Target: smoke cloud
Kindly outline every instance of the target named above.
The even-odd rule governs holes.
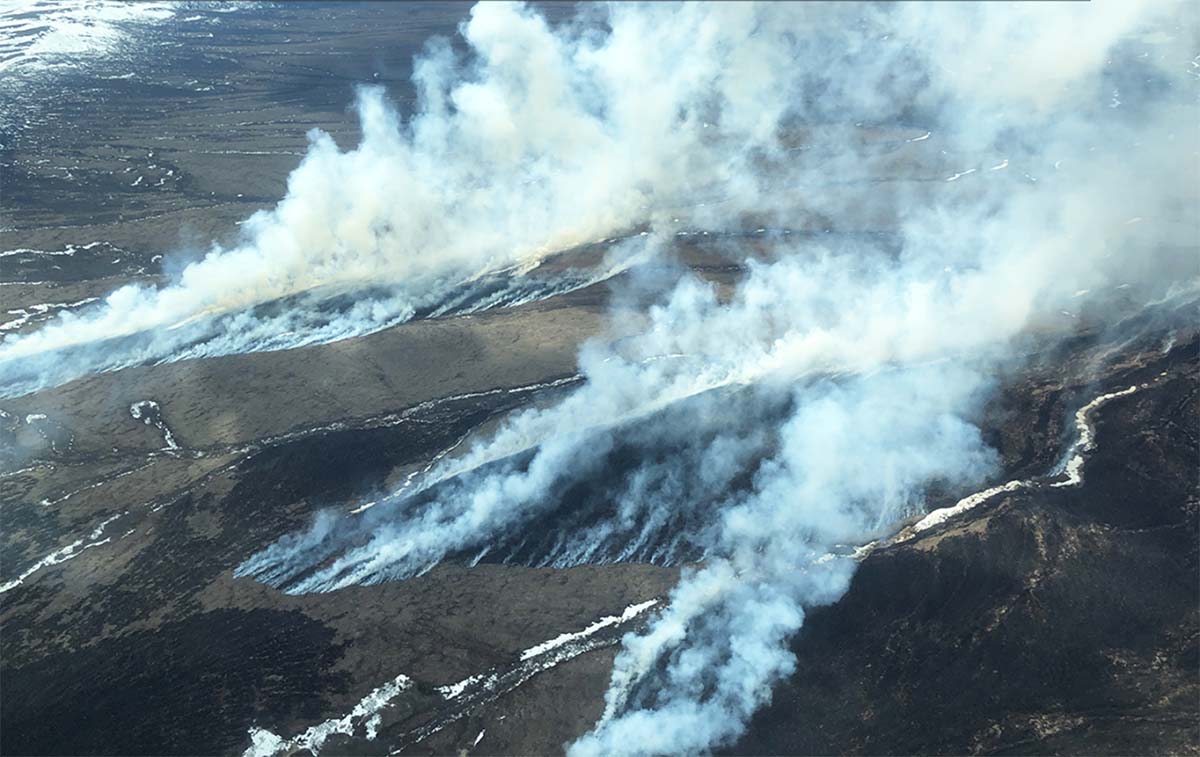
[[[1146,303],[1196,295],[1199,58],[1195,14],[1180,2],[1081,4],[620,4],[582,11],[577,22],[556,30],[523,5],[479,4],[462,28],[468,55],[435,41],[415,65],[420,111],[404,121],[374,89],[359,98],[364,141],[347,153],[318,133],[279,207],[250,219],[242,245],[213,251],[164,289],[122,288],[96,310],[0,343],[0,372],[39,355],[145,331],[129,352],[166,358],[179,352],[175,331],[215,313],[237,313],[225,350],[251,349],[298,327],[306,339],[339,338],[407,318],[484,276],[518,276],[555,249],[638,229],[621,248],[630,259],[667,249],[679,235],[703,235],[747,270],[732,294],[686,273],[646,311],[619,297],[612,317],[631,338],[591,343],[579,355],[586,384],[555,404],[514,414],[493,435],[432,468],[416,486],[353,518],[328,515],[248,559],[237,571],[301,593],[414,576],[445,559],[480,560],[492,549],[558,565],[638,559],[668,564],[696,560],[647,631],[624,639],[600,723],[569,749],[574,754],[701,752],[731,742],[795,663],[787,643],[811,608],[842,596],[853,573],[848,549],[920,508],[930,485],[966,489],[995,474],[995,460],[973,422],[994,376],[1019,361],[1021,347],[1067,334],[1078,318],[1102,322]],[[388,288],[315,329],[311,314],[325,286],[351,291],[366,282]],[[749,257],[737,232],[757,234],[770,254]],[[82,352],[75,371],[114,367]],[[277,316],[245,309],[285,298]],[[554,540],[529,551],[555,517]]]
[[[837,600],[854,572],[848,548],[920,508],[929,485],[968,488],[994,474],[995,460],[973,423],[993,375],[1017,362],[1022,343],[1064,335],[1077,317],[1101,321],[1149,302],[1196,295],[1197,38],[1181,4],[937,5],[612,6],[590,25],[555,34],[518,9],[476,11],[467,33],[493,71],[515,58],[529,63],[522,88],[467,91],[443,106],[488,114],[471,123],[508,124],[524,104],[559,102],[563,92],[586,81],[604,113],[571,111],[520,135],[472,132],[469,141],[518,165],[518,154],[562,155],[566,144],[583,144],[603,157],[566,174],[596,182],[586,201],[612,213],[609,224],[649,221],[653,246],[690,230],[744,230],[748,215],[770,229],[771,258],[746,261],[747,274],[727,301],[713,285],[687,275],[646,313],[613,312],[640,324],[636,337],[586,345],[579,358],[587,383],[554,406],[514,414],[495,435],[431,470],[420,485],[357,519],[320,518],[312,530],[277,543],[238,569],[301,593],[416,575],[445,558],[482,559],[493,549],[555,565],[640,558],[664,564],[697,559],[647,632],[627,637],[617,659],[602,721],[569,749],[573,754],[693,753],[729,743],[794,663],[786,641],[802,625],[805,609]],[[815,220],[831,234],[803,241],[779,233]],[[560,527],[553,541],[529,552],[552,515]],[[851,237],[847,230],[890,230],[891,239]],[[426,65],[450,72],[441,48]],[[745,258],[744,244],[720,244],[731,257]],[[583,228],[583,214],[561,228]]]
[[[772,149],[777,113],[761,109],[776,76],[758,76],[765,71],[786,71],[789,61],[778,58],[785,23],[745,46],[729,47],[730,32],[751,41],[764,11],[724,7],[717,14],[697,8],[612,10],[616,30],[602,39],[586,23],[555,31],[537,14],[519,5],[479,4],[460,29],[468,54],[460,57],[445,40],[433,40],[414,66],[418,111],[406,120],[392,108],[379,88],[360,89],[357,105],[363,136],[357,148],[342,152],[328,135],[313,130],[307,155],[288,179],[288,194],[274,209],[255,214],[242,225],[243,240],[232,248],[214,247],[202,260],[186,265],[165,288],[129,284],[90,309],[65,315],[33,333],[7,336],[0,343],[0,371],[8,395],[30,391],[87,373],[138,363],[287,347],[360,335],[432,311],[487,278],[519,276],[556,251],[604,238],[673,213],[717,188],[754,174],[744,166],[752,151]],[[664,22],[678,25],[668,44],[650,48],[642,44]],[[592,282],[549,282],[536,297]],[[720,109],[720,123],[705,122],[705,114]],[[329,303],[350,294],[353,305]]]

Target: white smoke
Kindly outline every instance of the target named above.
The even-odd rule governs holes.
[[[460,28],[470,54],[459,59],[445,41],[433,41],[413,69],[420,107],[408,120],[396,113],[378,88],[361,89],[357,104],[363,139],[355,149],[342,152],[328,135],[313,130],[307,155],[288,179],[288,194],[273,210],[256,213],[242,225],[243,240],[232,248],[215,247],[202,259],[188,265],[165,288],[125,285],[92,309],[66,315],[36,331],[0,340],[0,374],[20,392],[137,362],[285,347],[352,336],[397,323],[486,276],[520,274],[553,252],[603,238],[664,216],[740,176],[754,176],[743,164],[752,151],[771,148],[778,112],[761,108],[775,85],[787,86],[786,61],[770,58],[782,33],[750,34],[772,12],[735,6],[613,10],[616,29],[602,40],[582,25],[554,32],[539,15],[519,5],[483,3]],[[370,286],[375,291],[346,313],[312,315],[325,299]],[[666,23],[674,32],[653,50],[643,43]],[[266,314],[246,308],[290,297],[280,312]],[[721,121],[710,125],[702,114],[720,110]],[[730,39],[764,39],[731,48]]]
[[[671,597],[671,603],[646,634],[628,638],[615,669],[604,718],[597,731],[574,746],[577,753],[695,753],[729,740],[769,695],[771,683],[791,670],[793,660],[785,642],[803,621],[805,608],[834,601],[846,590],[855,562],[828,554],[835,544],[857,544],[863,536],[910,511],[923,486],[932,480],[977,481],[993,462],[976,429],[958,416],[970,407],[978,377],[968,371],[946,365],[917,369],[903,369],[804,389],[792,418],[783,427],[779,454],[761,464],[750,493],[730,500],[724,508],[711,558],[701,569],[688,573]],[[661,665],[649,689],[630,699],[630,688]]]
[[[726,301],[713,285],[686,276],[645,314],[636,337],[586,346],[579,359],[587,384],[557,404],[513,415],[492,438],[429,471],[422,499],[406,496],[350,522],[324,515],[309,532],[280,540],[237,570],[303,592],[411,576],[444,559],[509,539],[556,507],[566,485],[604,476],[613,450],[632,439],[667,442],[661,458],[635,465],[614,492],[613,514],[562,538],[576,559],[593,559],[601,539],[653,540],[680,526],[703,548],[703,566],[686,573],[667,607],[644,634],[628,637],[616,662],[604,719],[571,749],[576,754],[699,752],[730,742],[794,662],[786,641],[803,623],[805,608],[836,600],[848,586],[854,563],[834,554],[921,507],[926,487],[977,485],[995,464],[972,422],[993,374],[1012,364],[1021,338],[1063,336],[1077,317],[1106,319],[1114,302],[1147,302],[1196,283],[1197,45],[1194,11],[1165,4],[613,5],[557,32],[521,6],[481,4],[462,31],[475,57],[457,61],[447,45],[434,45],[416,66],[422,113],[401,126],[376,94],[364,98],[364,144],[345,154],[319,135],[277,210],[254,218],[244,247],[215,251],[165,290],[118,292],[101,312],[4,344],[0,356],[22,354],[239,307],[337,282],[387,280],[416,288],[536,260],[549,251],[647,222],[654,233],[631,244],[658,245],[682,229],[735,230],[756,222],[782,231],[814,218],[833,230],[892,231],[888,243],[832,234],[818,244],[771,234],[771,259],[747,262],[748,274]],[[731,423],[723,393],[740,390],[742,423]],[[692,496],[698,479],[711,489],[702,514]],[[726,243],[726,252],[746,258],[745,244]]]
[[[1004,187],[1011,195],[904,208],[905,243],[899,268],[890,275],[893,295],[865,286],[834,287],[844,308],[876,317],[838,316],[851,330],[832,334],[861,372],[880,357],[905,364],[941,353],[960,366],[1008,358],[1006,345],[1024,329],[1080,294],[1135,282],[1172,290],[1177,276],[1195,288],[1197,125],[1195,74],[1196,24],[1177,6],[1004,6],[939,4],[888,9],[894,35],[906,45],[923,45],[930,85],[923,95],[948,97],[938,122],[962,143],[993,148],[1001,140],[1025,141],[1022,158],[1072,164],[1069,181],[1027,175],[1030,185]],[[931,479],[965,480],[978,473],[979,442],[957,421],[970,411],[971,372],[923,380],[909,368],[852,380],[833,393],[806,391],[784,431],[780,454],[760,467],[752,494],[726,509],[712,560],[683,580],[668,608],[644,635],[629,637],[615,667],[604,717],[595,730],[571,746],[571,754],[692,753],[730,742],[770,695],[770,685],[793,668],[786,640],[803,622],[803,608],[837,599],[848,584],[851,561],[827,558],[834,544],[860,541],[876,520],[895,516],[894,501],[909,501]],[[1099,120],[1093,98],[1101,76],[1155,55],[1128,85],[1141,99],[1136,114]],[[827,328],[785,350],[792,372],[824,359]],[[1146,43],[1155,22],[1159,41],[1136,56],[1135,33]],[[1130,226],[1152,217],[1158,226],[1145,235],[1128,233]]]
[[[432,471],[428,483],[443,481],[428,505],[374,522],[339,542],[338,525],[324,520],[298,551],[282,541],[241,567],[305,592],[415,574],[449,555],[477,549],[530,523],[554,503],[564,481],[581,481],[603,469],[611,448],[640,423],[676,423],[676,462],[635,467],[618,496],[616,516],[573,535],[582,548],[622,529],[648,527],[692,506],[670,486],[643,484],[710,470],[717,489],[729,487],[728,471],[753,470],[752,485],[730,490],[700,533],[707,560],[683,579],[666,610],[643,635],[627,638],[615,668],[604,721],[571,748],[576,754],[697,752],[729,742],[793,664],[786,642],[803,621],[804,608],[835,600],[847,587],[853,563],[830,553],[915,510],[930,482],[965,485],[986,476],[993,461],[970,422],[990,372],[1011,359],[1014,338],[1087,306],[1100,318],[1120,285],[1149,301],[1181,278],[1194,286],[1196,111],[1192,29],[1180,25],[1180,6],[937,6],[614,7],[587,60],[622,59],[630,66],[664,73],[673,92],[694,76],[712,96],[705,123],[732,124],[762,152],[694,139],[640,142],[635,158],[676,162],[680,175],[705,177],[720,199],[688,210],[700,226],[729,227],[747,210],[782,219],[802,204],[851,229],[875,222],[900,229],[900,252],[870,244],[776,245],[777,262],[753,263],[730,303],[721,302],[714,287],[687,278],[650,312],[642,333],[615,345],[591,344],[580,357],[587,384],[555,407],[516,414],[490,441]],[[685,420],[664,410],[735,384],[795,392],[772,455],[751,465],[746,458],[772,445],[724,428],[714,400]],[[830,118],[895,120],[907,110],[937,136],[914,143],[936,156],[854,142]],[[690,37],[705,56],[696,66],[657,67],[669,55],[685,54]],[[727,155],[725,175],[685,167],[694,156]],[[1113,80],[1119,80],[1129,113],[1100,106]],[[699,431],[710,435],[699,453],[677,440]],[[653,125],[661,93],[637,102]],[[794,131],[802,149],[784,148],[779,135]],[[856,179],[838,187],[829,174]],[[789,185],[804,197],[782,196]]]
[[[1100,52],[1136,20],[1157,9],[1104,6],[1084,30],[1062,9],[1044,13],[1048,31],[1032,35],[1013,14],[951,5],[928,28],[991,29],[988,34],[930,35],[918,12],[801,5],[613,6],[606,11],[607,35],[584,23],[556,30],[521,5],[480,4],[461,29],[469,55],[459,58],[444,41],[434,41],[413,68],[420,106],[407,121],[393,111],[378,88],[360,91],[361,145],[344,152],[317,130],[282,202],[243,223],[243,241],[229,249],[216,247],[163,288],[124,286],[92,309],[68,314],[34,332],[0,339],[0,372],[8,394],[26,392],[92,372],[139,363],[297,346],[357,336],[430,311],[488,277],[518,276],[550,253],[649,223],[665,228],[681,216],[693,226],[724,230],[747,214],[778,221],[831,220],[848,225],[886,225],[940,189],[910,182],[879,198],[879,181],[924,171],[984,171],[984,167],[944,164],[958,155],[969,161],[1006,140],[1006,172],[962,193],[1010,191],[1006,183],[1062,165],[1052,144],[1028,145],[1007,108],[1026,108],[1030,120],[1047,119],[1054,101],[1087,99]],[[935,137],[943,155],[879,144],[848,144],[847,122],[888,123],[941,112],[952,106],[961,112]],[[1177,38],[1159,44],[1164,65],[1190,66]],[[597,280],[549,283],[533,296],[542,296]],[[1086,181],[1089,164],[1067,165],[1074,181]],[[356,299],[353,307],[331,310],[327,303],[338,296]],[[1128,124],[1121,136],[1128,143],[1137,141],[1139,124]],[[1059,125],[1049,132],[1072,139],[1078,134]],[[1185,176],[1189,163],[1169,165]],[[273,310],[254,306],[283,299]]]

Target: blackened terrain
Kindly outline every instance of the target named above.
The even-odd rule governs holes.
[[[1008,495],[912,541],[876,551],[863,563],[848,594],[834,606],[814,610],[793,645],[799,668],[755,719],[734,754],[968,754],[1179,754],[1200,752],[1200,608],[1197,603],[1200,539],[1200,496],[1197,489],[1200,429],[1197,345],[1194,341],[1162,358],[1106,379],[1101,388],[1113,390],[1169,370],[1168,379],[1150,389],[1111,401],[1097,413],[1097,450],[1087,463],[1082,486]],[[1014,418],[1011,431],[1036,439],[1042,436],[1036,417]],[[1025,398],[1038,395],[1038,385],[1020,386]]]

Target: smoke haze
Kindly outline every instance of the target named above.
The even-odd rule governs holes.
[[[311,132],[308,154],[288,179],[288,194],[273,210],[256,213],[242,225],[243,240],[233,248],[214,248],[161,289],[138,285],[123,286],[91,310],[69,314],[31,334],[6,336],[0,344],[0,368],[12,393],[30,391],[87,373],[142,362],[291,347],[366,333],[439,308],[441,301],[484,276],[523,273],[549,253],[606,237],[670,214],[721,186],[745,191],[750,153],[772,149],[779,112],[760,109],[787,69],[782,63],[760,76],[788,26],[780,23],[764,42],[730,48],[730,34],[749,40],[753,28],[784,10],[720,8],[720,19],[697,7],[613,10],[616,31],[603,39],[585,25],[553,32],[539,15],[519,5],[480,4],[460,30],[471,54],[461,59],[445,41],[434,40],[413,68],[419,109],[407,120],[392,108],[379,88],[362,88],[357,105],[363,137],[357,148],[344,152],[323,132]],[[332,296],[371,287],[352,307],[332,315],[312,312]],[[646,45],[666,22],[677,26],[669,45]],[[291,297],[282,312],[255,312],[247,307]],[[706,122],[703,112],[722,112],[721,123]],[[652,49],[657,60],[637,59]]]
[[[788,643],[809,608],[838,600],[854,573],[848,550],[922,508],[930,485],[965,491],[996,474],[996,460],[974,423],[995,375],[1019,363],[1022,349],[1067,335],[1080,316],[1103,324],[1145,303],[1196,296],[1200,59],[1194,11],[1180,2],[1079,4],[620,4],[583,11],[575,23],[555,29],[524,5],[480,3],[462,28],[467,56],[435,40],[415,65],[419,111],[405,120],[376,89],[361,93],[363,142],[347,153],[318,133],[278,207],[249,219],[241,246],[214,250],[161,290],[126,287],[93,311],[0,343],[0,372],[32,357],[134,333],[150,334],[130,350],[163,360],[181,348],[168,328],[216,313],[243,313],[217,351],[244,351],[300,321],[319,297],[302,298],[272,321],[245,308],[327,287],[387,286],[387,295],[340,313],[320,339],[357,335],[411,316],[456,287],[500,273],[517,279],[547,255],[592,240],[627,234],[604,273],[624,271],[630,288],[659,271],[624,264],[666,257],[677,235],[711,233],[713,248],[742,261],[745,242],[717,235],[761,231],[771,254],[751,260],[732,294],[675,267],[662,268],[677,279],[648,309],[618,291],[612,316],[618,339],[589,342],[578,357],[585,384],[555,404],[514,413],[495,433],[433,467],[409,490],[385,493],[385,503],[354,517],[329,514],[251,557],[237,571],[299,593],[416,576],[444,559],[481,560],[493,549],[519,555],[547,517],[567,517],[568,527],[536,552],[536,561],[557,566],[633,559],[692,566],[646,631],[623,640],[600,723],[570,748],[571,754],[698,753],[730,743],[795,663]],[[71,374],[114,367],[82,349]]]
[[[685,204],[683,229],[735,229],[751,211],[777,231],[799,216],[820,216],[831,229],[895,228],[900,242],[790,240],[773,231],[774,258],[754,262],[728,302],[714,286],[688,276],[646,313],[613,313],[640,325],[636,337],[586,346],[579,359],[588,383],[555,406],[515,414],[493,437],[431,470],[417,492],[397,493],[395,502],[353,523],[325,516],[312,531],[275,544],[239,569],[301,593],[416,575],[448,557],[481,559],[495,548],[517,556],[545,519],[585,483],[613,502],[607,514],[576,519],[533,559],[558,565],[640,558],[666,564],[697,559],[647,632],[627,638],[616,663],[602,721],[571,748],[573,754],[694,753],[730,742],[794,663],[786,640],[802,625],[805,608],[834,601],[846,590],[854,567],[847,549],[922,507],[923,492],[934,482],[967,488],[995,473],[995,460],[972,423],[994,373],[1016,360],[1016,342],[1035,329],[1044,340],[1066,332],[1062,314],[1103,319],[1120,298],[1150,300],[1195,290],[1196,28],[1184,23],[1182,5],[1158,5],[614,6],[603,14],[608,30],[585,35],[571,69],[552,55],[543,94],[602,61],[622,60],[650,89],[607,99],[609,124],[622,124],[624,161],[603,140],[600,186],[655,186],[621,213],[626,224],[642,205]],[[661,216],[651,215],[652,246],[678,232]],[[534,60],[533,40],[496,33]],[[522,16],[487,15],[490,26]],[[679,135],[656,129],[674,118]],[[864,123],[890,135],[871,140]],[[616,465],[632,446],[635,463]],[[566,120],[571,137],[587,130]]]

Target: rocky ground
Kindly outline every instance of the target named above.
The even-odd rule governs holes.
[[[648,618],[676,582],[679,568],[626,564],[556,569],[494,564],[445,564],[416,579],[296,597],[232,573],[237,564],[327,507],[347,509],[394,485],[515,408],[549,400],[573,385],[578,345],[613,326],[605,318],[612,284],[604,283],[519,307],[413,321],[369,336],[300,349],[131,368],[0,401],[0,752],[7,754],[226,754],[250,749],[351,754],[553,754],[596,721],[619,637]],[[998,379],[999,391],[979,422],[1003,459],[1003,481],[1031,481],[932,528],[887,534],[865,555],[849,593],[833,606],[813,609],[793,646],[799,664],[731,753],[1194,753],[1200,750],[1200,608],[1198,604],[1200,344],[1195,334],[1138,325],[1136,339],[1065,318],[1039,328],[1075,334],[1057,350],[1040,350],[1034,333],[1024,368]],[[218,6],[199,5],[181,33],[157,38],[138,79],[34,80],[0,94],[28,106],[28,128],[5,126],[2,250],[32,250],[0,257],[0,315],[24,330],[56,311],[130,281],[158,281],[164,249],[196,254],[211,238],[229,238],[240,219],[278,199],[314,125],[348,145],[357,137],[347,106],[364,69],[404,97],[408,59],[431,32],[450,33],[465,9],[450,5],[370,5],[348,12],[313,3],[285,6],[271,24],[252,11],[214,22]],[[1074,413],[1094,398],[1130,388],[1087,416],[1096,436],[1076,487],[1049,477],[1078,436]],[[682,239],[679,257],[700,274],[729,288],[738,266]],[[80,93],[52,101],[32,96],[47,91]]]

